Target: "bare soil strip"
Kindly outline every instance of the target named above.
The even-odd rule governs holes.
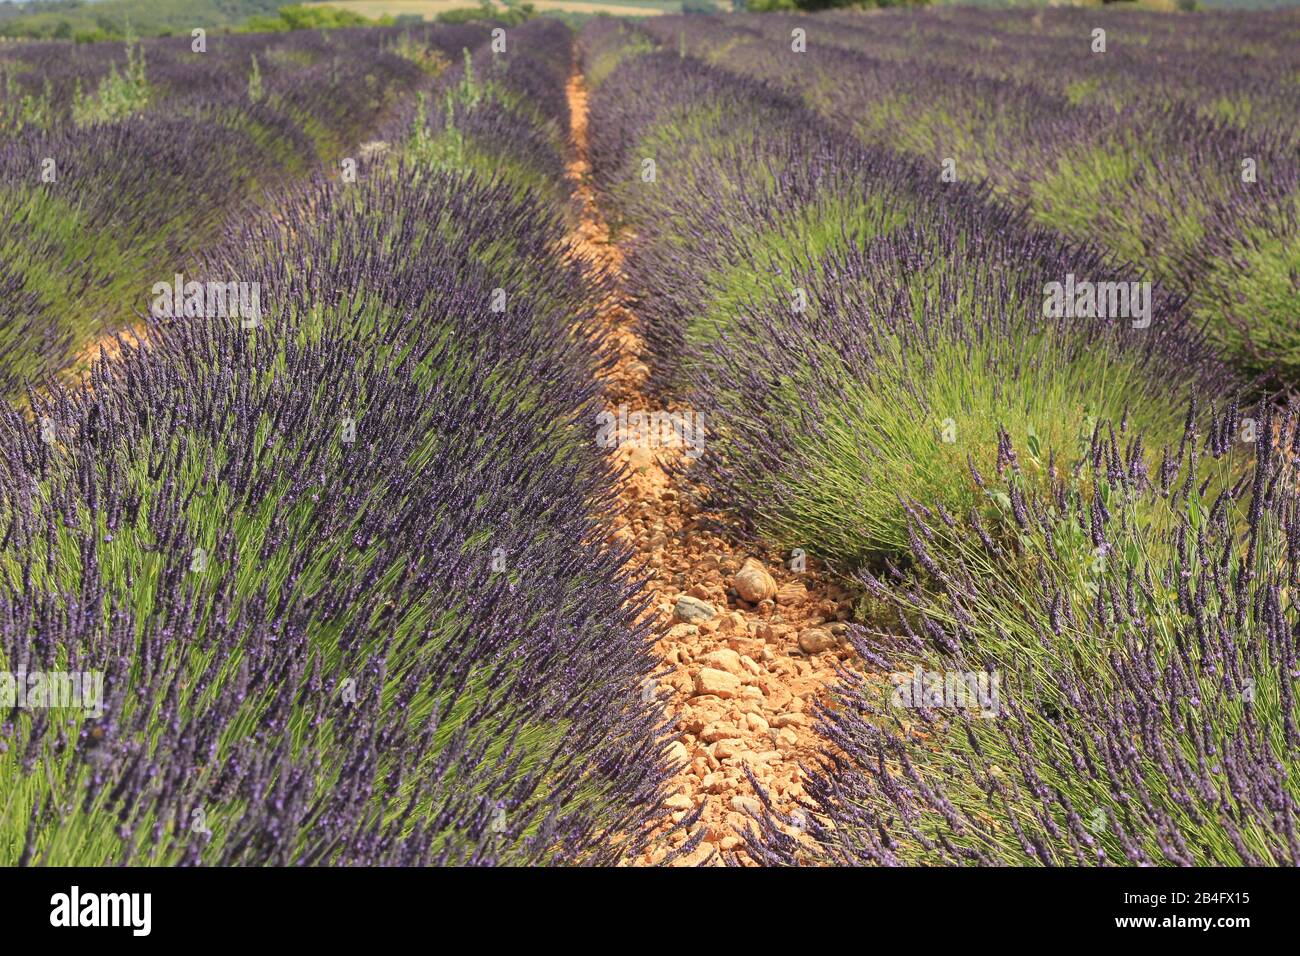
[[[842,636],[851,611],[852,597],[808,563],[802,572],[797,561],[774,552],[746,550],[726,533],[727,518],[700,510],[698,489],[677,471],[687,446],[626,442],[609,450],[629,474],[618,490],[623,508],[614,536],[631,544],[654,576],[648,584],[657,653],[670,670],[664,679],[677,734],[671,756],[684,767],[675,778],[676,792],[668,801],[678,822],[702,803],[706,806],[697,826],[705,828],[704,842],[680,863],[722,862],[720,852],[752,866],[737,833],[760,804],[744,771],[748,767],[783,812],[793,810],[803,791],[804,771],[824,745],[812,727],[811,707],[834,679],[836,662],[852,655]],[[622,300],[622,250],[611,237],[591,183],[587,149],[587,93],[581,72],[575,70],[567,86],[573,154],[567,173],[581,205],[581,218],[569,237],[576,252],[615,278],[616,293],[601,311],[621,356],[606,380],[608,409],[616,415],[620,405],[630,412],[687,411],[656,408],[644,392],[647,372],[635,317]],[[640,862],[654,865],[687,840],[687,832],[678,831],[651,848]]]

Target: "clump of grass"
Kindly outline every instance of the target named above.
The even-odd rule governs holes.
[[[1110,420],[1160,446],[1178,444],[1185,420],[1168,401],[1224,388],[1230,379],[1167,304],[1148,330],[1111,321],[1042,318],[1042,287],[1053,275],[1072,267],[1070,258],[1034,262],[1033,239],[1002,237],[976,242],[957,238],[952,223],[932,233],[911,229],[876,239],[862,253],[831,252],[816,267],[793,273],[788,284],[804,288],[810,301],[802,313],[770,294],[739,310],[726,333],[703,350],[690,396],[717,427],[703,465],[710,478],[751,520],[757,532],[783,546],[803,548],[851,567],[909,547],[906,501],[930,502],[956,514],[991,510],[995,504],[971,473],[994,474],[1008,438],[1022,449],[1021,474],[1027,487],[1043,489],[1087,460],[1099,421]],[[997,262],[1019,262],[1014,280]]]
[[[459,74],[448,74],[441,88],[441,103],[436,112],[431,98],[422,92],[418,95],[414,121],[405,145],[406,153],[421,166],[436,170],[468,172],[508,183],[518,196],[543,196],[558,204],[566,198],[563,164],[558,162],[562,141],[557,123],[530,94],[527,82],[519,83],[511,72],[509,54],[490,55],[484,70],[466,48]],[[546,80],[558,86],[564,82],[563,64],[548,61],[544,66],[530,62],[530,70],[546,69]]]
[[[265,94],[263,87],[262,76],[259,64],[256,55],[252,55],[248,81],[248,97],[251,103],[258,103],[264,98]]]
[[[21,93],[14,79],[14,64],[0,64],[0,74],[3,78],[3,93],[0,97],[0,130],[8,134],[17,135],[27,128],[46,129],[55,117],[55,105],[53,91],[48,76],[43,81],[41,94]]]
[[[147,80],[144,54],[135,38],[128,38],[125,46],[126,62],[121,71],[116,64],[111,65],[108,74],[102,78],[95,93],[88,95],[83,93],[79,76],[76,82],[71,110],[74,122],[79,126],[112,122],[143,112],[148,106],[150,90]]]
[[[397,39],[387,47],[388,51],[415,64],[425,73],[432,76],[438,76],[451,66],[451,61],[438,49],[430,44],[412,37],[409,31],[404,30]]]

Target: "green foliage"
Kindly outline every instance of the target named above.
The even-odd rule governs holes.
[[[927,5],[931,0],[745,0],[744,9],[748,12],[781,12],[795,10],[807,10],[811,11],[838,8],[871,8]]]
[[[497,111],[524,118],[531,128],[546,136],[557,154],[568,144],[564,131],[531,100],[501,82],[496,73],[503,66],[504,58],[496,55],[476,66],[467,48],[459,81],[446,87],[436,116],[434,104],[425,93],[417,94],[417,116],[403,153],[422,167],[456,173],[466,173],[507,183],[518,197],[542,197],[561,206],[568,200],[567,185],[552,167],[539,167],[535,160],[536,154],[522,144],[519,151],[504,149],[499,141],[483,142],[471,132],[475,125],[464,122],[477,111]]]
[[[1297,321],[1297,305],[1300,295],[1300,194],[1292,198],[1289,209],[1284,204],[1270,213],[1276,221],[1242,222],[1239,232],[1224,238],[1228,248],[1222,254],[1208,258],[1199,283],[1192,291],[1191,304],[1195,316],[1205,324],[1208,333],[1240,364],[1254,371],[1279,371],[1286,382],[1300,381],[1300,325]]]
[[[0,87],[3,91],[3,96],[0,100],[0,132],[15,134],[30,126],[41,128],[48,127],[53,118],[54,104],[50,81],[46,77],[40,94],[20,93],[13,77],[15,64],[0,64]]]
[[[449,89],[446,93],[445,124],[442,135],[435,135],[432,131],[428,94],[421,90],[417,95],[417,112],[412,132],[407,144],[407,150],[412,157],[435,168],[459,165],[463,149],[463,140],[452,119],[453,93]]]
[[[279,8],[275,15],[260,15],[252,17],[239,27],[238,32],[282,32],[305,29],[333,29],[372,25],[390,25],[392,18],[382,17],[372,20],[346,9],[323,6],[290,5]]]
[[[437,76],[450,66],[450,62],[441,51],[430,45],[413,39],[408,31],[403,31],[399,38],[388,47],[388,51],[417,65],[421,70],[430,75]]]
[[[642,53],[652,52],[656,49],[655,45],[646,35],[639,31],[632,31],[620,26],[626,41],[616,46],[612,45],[595,57],[590,63],[586,64],[585,75],[589,89],[594,91],[624,60]]]
[[[273,13],[283,0],[104,0],[92,3],[73,2],[45,3],[24,6],[15,16],[0,18],[0,35],[17,37],[74,39],[83,42],[126,39],[128,27],[138,35],[149,36],[188,34],[195,27],[208,28],[233,27],[253,15]]]
[[[116,121],[143,111],[149,103],[149,88],[146,77],[144,55],[134,37],[129,36],[126,43],[126,65],[120,72],[115,64],[111,65],[108,74],[102,78],[94,95],[84,95],[78,78],[74,91],[72,106],[72,119],[79,126]]]
[[[817,434],[801,434],[797,441],[797,467],[762,477],[772,486],[752,490],[757,500],[784,498],[782,506],[756,520],[762,534],[782,546],[799,547],[815,541],[819,552],[852,566],[907,548],[907,517],[900,502],[938,503],[954,514],[982,513],[991,518],[1006,508],[977,486],[969,469],[973,463],[984,476],[997,470],[999,430],[1005,431],[1021,449],[1021,476],[1027,488],[1046,488],[1053,469],[1072,469],[1085,459],[1096,421],[1124,415],[1157,447],[1176,443],[1181,430],[1181,414],[1153,399],[1146,375],[1134,360],[1123,361],[1102,351],[1077,350],[1048,332],[1027,333],[1014,342],[993,337],[980,339],[968,350],[953,342],[921,359],[900,337],[884,338],[878,376],[870,382],[853,381],[854,369],[834,352],[809,350],[820,364],[819,375],[838,376],[847,383],[839,400],[822,402]],[[773,402],[795,420],[815,385],[811,370],[806,383],[795,378]],[[909,286],[917,322],[924,321],[941,277],[916,276]],[[918,421],[919,407],[899,398],[911,390],[922,395],[929,419]],[[1038,356],[1014,378],[1005,374],[1018,354]],[[979,296],[973,295],[959,307],[973,311],[980,308]]]
[[[262,100],[265,95],[262,82],[262,77],[258,61],[256,55],[251,56],[251,66],[248,83],[248,94],[251,102],[256,103]]]
[[[480,0],[480,4],[476,7],[457,8],[437,14],[435,20],[440,23],[457,24],[486,20],[491,20],[509,26],[515,26],[533,18],[537,15],[535,7],[529,3],[508,3],[504,12],[485,0]]]

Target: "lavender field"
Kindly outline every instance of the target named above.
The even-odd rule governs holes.
[[[941,8],[468,22],[0,45],[0,863],[9,866],[1297,866],[1300,851],[1300,13]]]

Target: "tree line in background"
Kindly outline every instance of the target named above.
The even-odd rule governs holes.
[[[325,29],[369,25],[401,25],[423,21],[418,14],[368,18],[341,6],[282,5],[277,0],[81,0],[45,0],[41,2],[0,2],[0,36],[33,39],[70,39],[81,43],[123,39],[129,36],[163,36],[184,34],[195,28],[244,32],[279,32],[298,29]],[[732,10],[766,11],[817,10],[838,7],[876,7],[924,5],[930,0],[682,0],[683,13],[720,13]],[[512,26],[539,14],[530,3],[506,2],[504,10],[483,0],[442,13],[434,19],[445,24],[490,19]],[[555,14],[567,19],[586,19],[584,14]]]

